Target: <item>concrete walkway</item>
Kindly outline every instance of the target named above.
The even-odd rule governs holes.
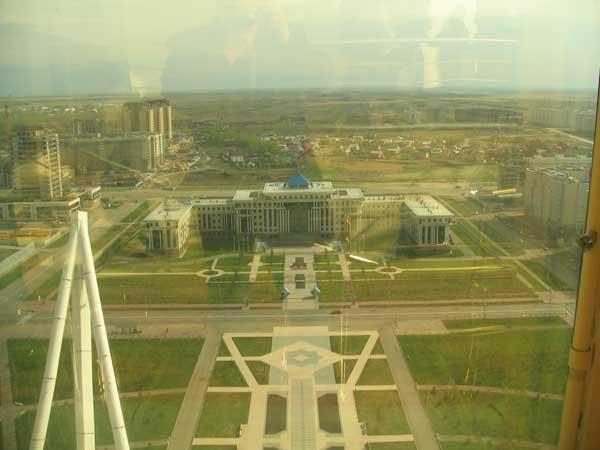
[[[260,265],[260,259],[261,255],[256,253],[253,257],[251,265],[251,269],[249,279],[250,282],[255,282],[256,280]]]
[[[199,422],[204,403],[205,396],[218,351],[221,339],[221,335],[215,328],[209,328],[206,333],[205,340],[185,395],[178,415],[175,423],[169,444],[167,450],[185,450],[191,447]]]
[[[338,252],[338,258],[339,262],[342,272],[344,281],[351,281],[351,276],[349,268],[349,264],[347,260],[343,251]]]
[[[316,273],[314,269],[314,259],[313,248],[305,248],[291,249],[285,254],[284,271],[284,286],[290,293],[284,303],[285,309],[318,309],[318,302],[312,297],[311,290],[316,284]],[[305,288],[296,288],[296,284],[295,279],[296,275],[304,275],[305,283]],[[293,268],[297,258],[302,258],[306,266],[302,268]]]
[[[380,332],[381,340],[385,353],[388,357],[388,362],[396,384],[402,405],[404,409],[408,424],[414,437],[415,443],[417,450],[441,450],[432,427],[424,408],[421,403],[416,387],[411,375],[396,337],[391,327],[384,327]]]

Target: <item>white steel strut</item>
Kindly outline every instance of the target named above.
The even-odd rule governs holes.
[[[115,448],[117,450],[129,450],[129,446],[112,362],[100,299],[88,229],[87,212],[77,212],[72,220],[60,286],[56,303],[43,381],[29,450],[44,450],[46,436],[55,387],[59,361],[69,303],[71,300],[71,320],[73,348],[74,394],[77,450],[95,450],[94,408],[92,358],[92,332],[95,341]]]

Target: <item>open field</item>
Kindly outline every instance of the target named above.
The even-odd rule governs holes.
[[[193,275],[166,275],[157,277],[152,275],[137,275],[128,277],[119,276],[99,278],[100,293],[104,304],[147,304],[190,303],[218,304],[223,303],[243,303],[247,297],[250,286],[249,282],[219,281],[211,281],[207,283],[204,278]]]
[[[234,339],[235,344],[242,356],[262,356],[266,354],[271,352],[272,342],[271,337],[239,337]]]
[[[533,295],[533,291],[521,282],[513,270],[492,268],[474,271],[428,271],[404,272],[395,275],[395,279],[361,279],[361,272],[352,272],[352,287],[354,294],[359,302],[380,301],[456,300],[478,298],[503,298],[526,297]],[[340,301],[344,299],[344,282],[340,281],[321,282],[319,284],[322,292],[321,301],[325,302]]]
[[[165,439],[169,437],[173,428],[183,397],[182,395],[164,395],[151,397],[124,399],[121,402],[129,440],[133,442],[138,441]],[[74,409],[72,405],[54,407],[50,418],[46,448],[66,450],[75,450],[75,424]],[[97,445],[107,445],[113,442],[111,429],[106,408],[102,402],[95,402],[96,441]],[[35,411],[28,411],[22,415],[18,417],[15,423],[17,438],[17,450],[27,450],[35,417]]]
[[[249,414],[250,400],[250,393],[207,393],[196,435],[198,437],[239,437],[239,425],[247,423]],[[227,414],[222,413],[227,410]]]
[[[112,339],[110,345],[120,392],[128,392],[168,388],[181,388],[187,386],[202,345],[202,339]],[[27,404],[33,404],[37,402],[40,392],[48,345],[48,340],[24,339],[7,341],[12,381],[13,396],[16,401]],[[73,377],[71,357],[71,340],[64,340],[55,393],[55,400],[73,398]],[[95,377],[98,372],[94,356],[93,361]],[[94,382],[94,387],[98,393],[98,383]]]
[[[553,400],[479,393],[467,394],[456,392],[438,392],[425,395],[424,404],[436,432],[447,435],[463,435],[488,436],[512,439],[520,439],[549,444],[557,444],[562,408],[562,402]]]
[[[366,423],[368,435],[380,435],[409,434],[410,432],[398,394],[396,390],[388,391],[354,391],[355,400],[359,421]]]
[[[369,338],[368,336],[359,336],[351,335],[349,336],[330,336],[330,347],[332,352],[337,353],[341,355],[359,355],[362,351]]]
[[[501,327],[493,322],[489,326],[469,327],[468,332],[456,333],[440,336],[399,336],[399,340],[416,383],[428,385],[439,384],[460,384],[506,388],[559,394],[563,392],[567,374],[567,357],[570,344],[571,332],[569,326],[527,329]]]
[[[357,383],[359,385],[394,385],[395,383],[386,359],[369,359],[362,372]]]
[[[247,386],[245,381],[235,362],[231,361],[217,361],[215,364],[210,381],[210,386],[229,387],[238,387]]]
[[[232,254],[232,243],[222,243],[218,241],[210,244],[195,236],[190,237],[189,247],[185,254],[181,257],[157,254],[146,249],[145,237],[143,230],[139,230],[126,244],[117,249],[103,265],[101,269],[102,272],[149,273],[194,272],[211,268],[214,259],[218,254]]]
[[[485,391],[486,387],[553,394],[563,394],[568,371],[567,360],[572,330],[559,318],[527,318],[521,319],[476,320],[445,321],[446,325],[452,332],[443,336],[398,336],[407,362],[417,385],[455,385],[478,386],[484,390],[474,392],[434,389],[421,392],[421,397],[436,432],[445,435],[466,435],[518,439],[549,444],[556,444],[562,409],[561,400],[534,395],[519,395],[511,391],[503,393]],[[477,450],[486,446],[452,444],[447,447],[445,442],[442,448]]]

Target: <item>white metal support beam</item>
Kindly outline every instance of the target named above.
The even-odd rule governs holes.
[[[82,263],[82,252],[80,247],[77,255],[78,259],[75,267],[73,285],[71,319],[73,347],[74,392],[75,408],[76,440],[77,450],[95,450],[94,414],[93,374],[92,363],[91,327],[90,308],[83,278],[84,270]]]
[[[29,450],[44,450],[46,437],[55,387],[67,313],[70,299],[72,303],[72,321],[74,389],[76,435],[76,449],[81,450],[95,450],[95,438],[92,355],[92,344],[91,339],[93,333],[106,394],[106,401],[116,450],[129,450],[129,446],[109,346],[100,299],[87,223],[87,213],[79,211],[73,216],[62,277],[56,304],[41,392]]]

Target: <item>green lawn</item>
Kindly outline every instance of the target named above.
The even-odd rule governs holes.
[[[276,434],[285,431],[287,419],[287,399],[282,396],[274,394],[268,394],[267,399],[267,408],[265,428],[265,434]]]
[[[338,270],[339,271],[332,270],[322,271],[320,270],[316,272],[317,281],[319,282],[327,280],[342,280],[344,279],[342,271]]]
[[[248,393],[214,393],[208,392],[203,407],[199,425],[196,433],[196,437],[239,437],[239,426],[248,422],[251,395]]]
[[[416,269],[439,268],[475,267],[490,266],[502,266],[506,264],[501,260],[495,258],[473,259],[429,259],[425,260],[419,259],[398,258],[387,260],[388,265],[398,267],[404,269]]]
[[[231,361],[217,361],[215,364],[210,381],[210,386],[229,387],[246,387],[247,385],[242,375],[235,362]]]
[[[336,280],[330,281],[325,281],[321,280],[323,281],[319,281],[318,286],[321,290],[320,299],[319,297],[320,302],[340,302],[347,301],[348,299],[345,282]]]
[[[248,296],[251,304],[262,303],[277,303],[281,302],[281,290],[283,286],[283,282],[274,281],[272,282],[254,282],[249,285]]]
[[[339,263],[339,258],[337,253],[333,252],[327,252],[329,253],[318,254],[314,255],[314,262],[317,264]]]
[[[358,385],[394,385],[395,383],[387,361],[384,359],[369,359],[366,364],[357,382]]]
[[[343,365],[341,361],[335,362],[333,366],[334,374],[336,380],[336,384],[346,383],[352,372],[356,364],[356,360],[352,359],[343,359]]]
[[[332,433],[336,434],[342,432],[341,426],[340,415],[338,404],[337,394],[333,393],[320,395],[317,399],[319,418],[319,425],[322,430],[328,433]]]
[[[330,336],[330,347],[332,352],[337,353],[341,355],[359,355],[362,351],[369,337],[368,335],[352,335],[348,336]]]
[[[537,330],[483,330],[478,332],[433,336],[398,336],[416,384],[467,384],[562,394],[568,373],[567,360],[571,338],[570,328],[558,329],[552,328]]]
[[[121,400],[124,418],[129,440],[134,441],[167,439],[171,433],[184,395],[173,395],[171,396],[160,396],[126,399]],[[75,434],[74,411],[73,405],[53,407],[49,424],[46,447],[50,449],[75,450]],[[111,429],[106,408],[103,403],[96,401],[95,406],[96,440],[97,445],[108,445],[113,443]],[[18,450],[24,450],[28,449],[36,411],[28,411],[16,419],[15,424]]]
[[[513,439],[520,439],[549,444],[556,444],[560,427],[562,405],[560,401],[515,396],[475,393],[466,395],[458,392],[439,392],[422,395],[424,405],[432,422],[434,429],[437,433],[449,435],[477,435]]]
[[[262,361],[245,361],[256,380],[259,385],[265,385],[269,384],[270,366]]]
[[[202,346],[202,339],[113,339],[110,343],[112,358],[120,391],[124,392],[168,388],[181,388],[187,386]],[[14,401],[30,404],[37,402],[39,396],[47,352],[48,340],[23,339],[21,340],[8,340],[8,346]],[[56,399],[72,398],[73,394],[72,379],[71,340],[64,340],[62,349],[55,394]],[[92,362],[96,367],[96,361],[94,357]],[[94,374],[99,373],[94,369]]]
[[[267,271],[281,271],[285,268],[283,268],[285,258],[284,255],[263,255],[259,258],[261,263],[260,270]]]
[[[447,329],[452,330],[456,330],[469,329],[481,327],[504,327],[511,328],[532,327],[555,326],[568,326],[562,317],[530,317],[528,318],[516,318],[494,319],[476,319],[454,320],[444,320],[443,322]]]
[[[99,286],[103,304],[157,304],[190,303],[212,304],[227,303],[243,303],[248,294],[250,284],[246,282],[211,281],[207,284],[203,278],[192,275],[142,275],[126,277],[118,276],[99,278]]]
[[[281,284],[283,282],[284,272],[280,271],[276,272],[271,272],[265,271],[264,267],[261,268],[263,271],[258,271],[256,281],[266,281],[273,282]]]
[[[414,442],[394,442],[390,443],[370,443],[369,446],[370,450],[416,450],[416,446],[415,446]],[[444,449],[445,450],[445,446]]]
[[[504,256],[504,254],[500,251],[475,227],[471,226],[464,220],[458,219],[451,227],[451,232],[455,234],[472,250],[475,255],[482,256]]]
[[[461,442],[442,442],[441,445],[442,450],[510,450],[503,446],[498,446],[487,443]]]
[[[261,356],[271,352],[272,341],[271,337],[237,337],[233,339],[236,345],[242,356]]]
[[[218,356],[231,356],[228,348],[224,341],[222,340],[219,347]]]
[[[554,290],[559,290],[559,291],[576,289],[576,283],[568,283],[556,275],[545,263],[544,259],[538,259],[525,259],[521,261],[523,264],[533,272]],[[566,268],[561,269],[565,270]]]
[[[388,391],[354,391],[355,402],[359,421],[367,424],[367,435],[411,434],[410,430],[401,404],[396,390]]]
[[[231,256],[223,257],[219,258],[217,263],[216,268],[226,271],[236,271],[234,270],[243,271],[250,271],[250,264],[252,260],[251,256],[244,255],[238,256]]]
[[[404,272],[395,276],[396,280],[354,280],[352,284],[353,290],[359,301],[388,301],[435,300],[457,300],[473,298],[514,297],[523,297],[532,296],[534,292],[521,282],[513,271],[508,269],[484,269],[475,271],[432,271]]]

